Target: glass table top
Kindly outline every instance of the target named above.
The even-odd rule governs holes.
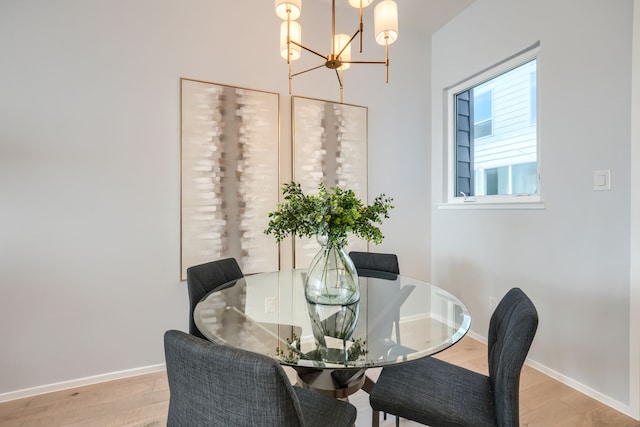
[[[227,284],[210,293],[198,303],[194,311],[194,322],[199,329],[209,340],[266,355],[279,360],[281,364],[296,367],[343,369],[376,367],[397,364],[431,355],[448,348],[462,338],[468,331],[471,319],[467,308],[457,297],[442,289],[425,282],[405,276],[386,275],[382,277],[360,277],[361,295],[359,302],[348,306],[325,306],[307,303],[303,286],[306,270],[283,270],[275,272],[255,274]]]

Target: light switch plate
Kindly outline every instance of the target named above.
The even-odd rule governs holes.
[[[611,190],[611,177],[610,170],[597,170],[599,171],[594,171],[593,176],[593,191],[602,191]]]

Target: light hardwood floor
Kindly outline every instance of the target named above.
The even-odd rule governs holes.
[[[12,401],[0,404],[0,427],[56,426],[166,426],[169,392],[165,372],[151,374],[76,388]],[[616,411],[607,406],[568,387],[531,368],[525,366],[521,378],[520,418],[522,427],[542,427],[555,426],[566,427],[613,426],[617,427],[640,426],[639,422]],[[466,336],[461,342],[437,356],[443,359],[482,373],[487,373],[486,345]],[[357,427],[371,426],[371,413],[366,392],[360,391],[349,398],[358,409]],[[393,417],[389,416],[383,426],[395,426]],[[401,426],[420,426],[416,423],[401,420]],[[368,372],[374,380],[380,371],[373,369]]]

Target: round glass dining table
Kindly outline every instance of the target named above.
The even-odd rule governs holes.
[[[347,306],[312,304],[306,300],[304,290],[305,270],[282,270],[274,272],[254,274],[218,287],[199,302],[194,311],[194,320],[197,327],[209,340],[269,356],[296,370],[299,385],[334,397],[343,398],[362,388],[368,392],[373,384],[365,375],[366,369],[405,363],[438,353],[459,341],[469,330],[471,318],[466,305],[452,294],[434,285],[406,276],[373,272],[360,274],[360,301]]]

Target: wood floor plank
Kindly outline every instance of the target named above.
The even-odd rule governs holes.
[[[165,371],[150,374],[75,388],[7,402],[0,404],[0,426],[5,427],[97,427],[151,427],[166,425],[169,395],[168,384]],[[520,387],[521,392],[520,415],[522,427],[640,427],[639,422],[557,381],[526,365],[522,371]],[[485,344],[466,336],[461,342],[435,357],[481,373],[487,374],[487,349]],[[371,425],[371,412],[367,393],[360,391],[349,397],[358,410],[357,427],[367,427]],[[385,427],[396,425],[394,417],[389,415],[387,420],[380,424]],[[367,374],[374,380],[378,377],[380,369],[369,369]],[[401,419],[400,425],[404,427],[414,427],[420,424]],[[285,369],[290,379],[295,382],[295,372],[291,369]]]

